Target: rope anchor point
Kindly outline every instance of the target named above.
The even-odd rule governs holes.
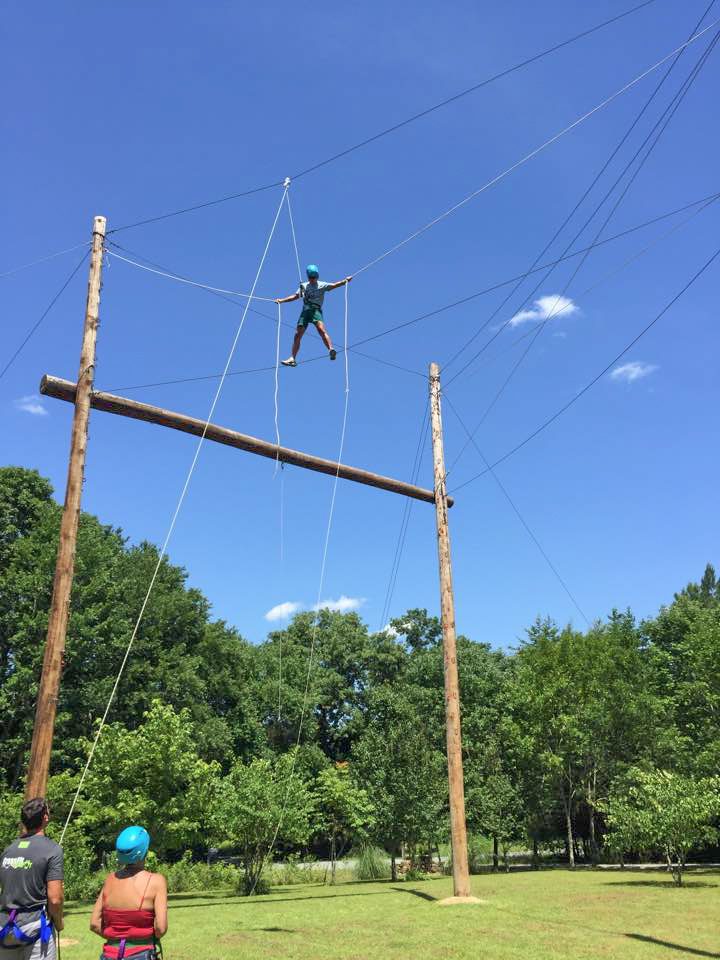
[[[283,188],[288,189],[291,183],[291,179],[288,175],[288,177],[286,177],[283,183]]]

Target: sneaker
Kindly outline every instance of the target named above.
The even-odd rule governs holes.
[[[297,360],[293,357],[281,361],[281,365],[289,367],[297,367]]]
[[[336,359],[337,353],[335,349],[331,349],[329,353],[329,355],[330,359],[334,361]]]

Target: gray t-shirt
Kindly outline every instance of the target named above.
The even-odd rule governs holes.
[[[18,838],[0,854],[0,927],[4,926],[10,910],[18,909],[17,921],[23,924],[38,920],[42,908],[47,904],[47,881],[64,879],[62,847],[41,833]]]
[[[301,282],[298,292],[305,303],[310,304],[322,309],[324,299],[325,291],[333,285],[328,282],[319,280],[314,284],[309,282]]]

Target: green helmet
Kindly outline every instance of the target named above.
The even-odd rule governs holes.
[[[306,268],[306,272],[308,279],[317,278],[319,277],[319,271],[318,267],[314,264],[309,264]]]

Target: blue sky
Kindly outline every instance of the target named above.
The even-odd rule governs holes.
[[[358,4],[127,3],[120,6],[68,4],[39,11],[14,3],[6,15],[3,79],[13,94],[6,115],[4,230],[0,239],[0,272],[87,239],[94,213],[106,214],[110,228],[282,178],[630,6],[623,2],[478,5],[471,2],[382,4]],[[717,556],[717,262],[621,362],[559,420],[496,470],[500,479],[590,620],[629,605],[641,616],[652,612]],[[301,257],[332,281],[358,269],[518,160],[686,40],[708,4],[657,3],[294,183],[290,188]],[[350,288],[350,340],[358,340],[527,270],[606,159],[658,81],[657,71],[495,186],[357,278]],[[208,443],[203,450],[168,552],[223,616],[254,641],[283,621],[264,618],[277,604],[314,605],[333,481],[292,467],[275,477],[273,463]],[[671,219],[594,251],[566,291],[570,308],[550,321],[476,436],[484,455],[495,461],[582,388],[659,311],[716,249],[719,213],[714,205],[668,236]],[[242,308],[111,258],[104,277],[96,386],[110,390],[222,371]],[[490,476],[463,487],[451,514],[458,628],[477,639],[511,647],[538,613],[583,625],[574,607]],[[84,507],[131,538],[162,542],[195,448],[191,437],[98,413],[92,416]],[[86,280],[84,266],[0,384],[4,462],[36,467],[64,491],[71,408],[35,395],[43,372],[76,379]],[[111,238],[136,253],[211,285],[248,290],[282,192],[276,189],[116,234]],[[608,226],[606,236],[717,191],[718,129],[712,118],[720,68],[714,52]],[[376,490],[340,483],[321,598],[358,608],[373,629],[379,628],[404,501]],[[427,381],[352,353],[345,462],[409,479],[425,403]],[[537,324],[571,277],[573,264],[561,266],[533,297],[530,279],[476,340],[479,347],[502,322],[515,318],[478,363],[447,390],[467,425],[474,426],[522,351],[512,342]],[[284,444],[332,458],[338,453],[344,394],[343,363],[324,360],[280,373],[280,432]],[[502,290],[368,344],[367,352],[424,375],[430,360],[447,361],[502,302]],[[45,307],[78,259],[77,251],[0,280],[4,361]],[[413,605],[439,609],[433,508],[415,503],[390,612],[393,617]],[[273,439],[273,372],[228,378],[216,409],[215,422]],[[559,254],[646,135],[705,47],[709,34],[684,54],[660,95],[550,255]],[[283,212],[257,289],[264,297],[291,293],[297,276],[288,220]],[[208,412],[216,380],[126,391],[136,398],[202,417]],[[231,369],[272,366],[276,352],[273,320],[249,314]],[[343,291],[327,295],[325,316],[332,336],[342,342]],[[482,470],[479,454],[470,447],[450,473],[450,488]],[[446,449],[449,463],[465,443],[462,428],[446,406]],[[425,449],[419,482],[431,486],[431,458]],[[322,353],[312,330],[300,358]],[[290,324],[298,312],[294,303],[282,311]],[[283,330],[283,354],[289,351],[291,329]],[[617,269],[654,240],[646,254]],[[577,244],[592,240],[592,224]]]

